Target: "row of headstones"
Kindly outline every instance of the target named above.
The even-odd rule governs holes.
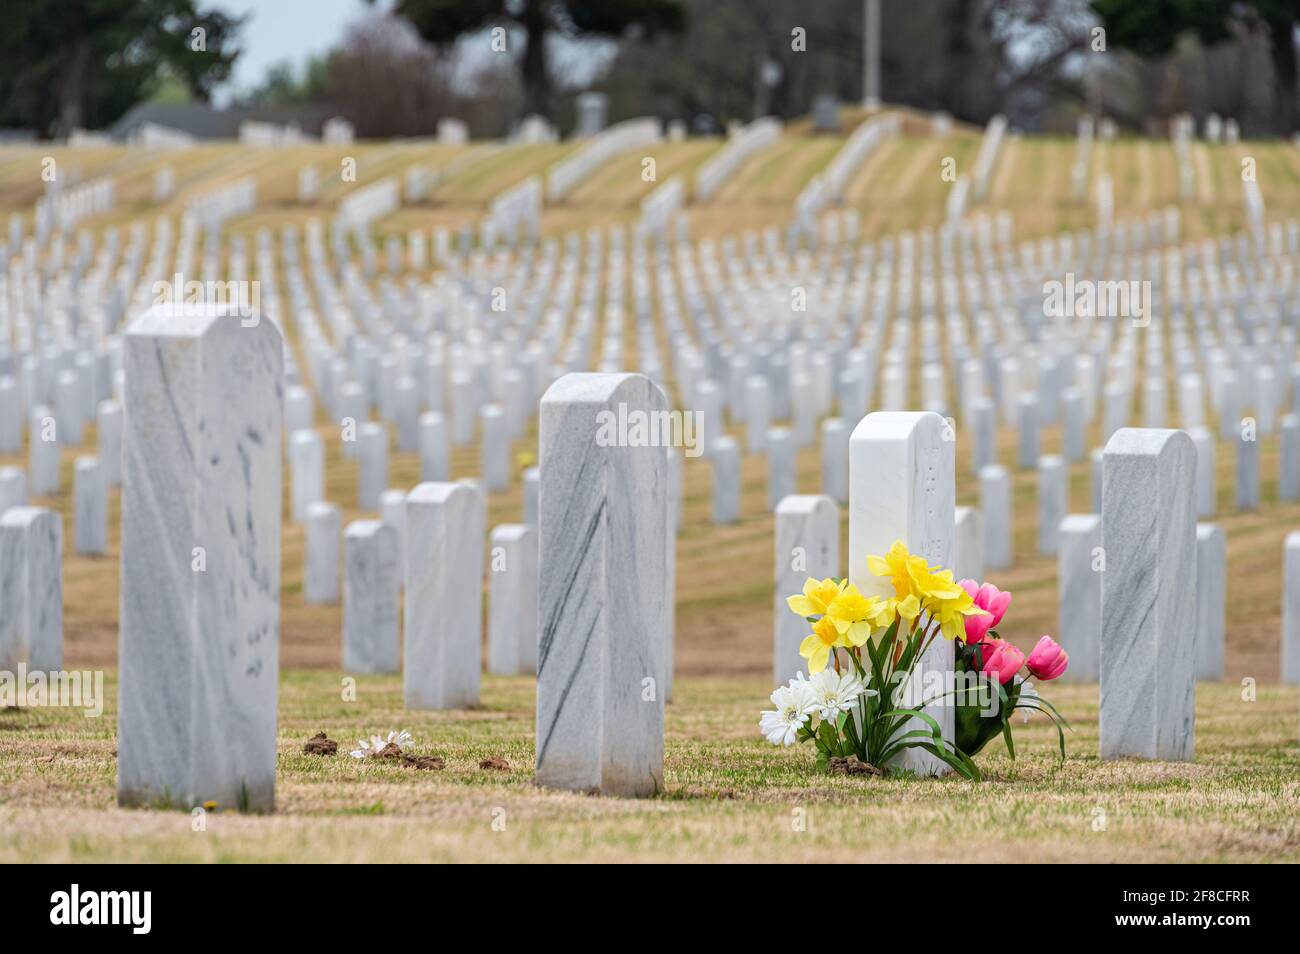
[[[412,708],[454,708],[478,702],[478,668],[451,664],[478,660],[481,598],[482,530],[486,520],[486,506],[478,481],[424,482],[408,493],[394,488],[382,494],[379,519],[355,520],[343,530],[339,506],[322,501],[309,504],[304,515],[305,535],[304,599],[309,603],[337,603],[340,598],[340,533],[343,541],[343,665],[346,672],[362,674],[404,672],[407,705]],[[537,585],[536,476],[531,497],[526,497],[524,523],[495,526],[490,537],[488,672],[505,675],[535,674]],[[449,617],[449,625],[438,624],[433,635],[417,616],[431,605]],[[405,665],[399,635],[399,612],[402,590],[406,591]],[[435,542],[417,537],[431,522],[441,529]],[[434,597],[423,597],[434,586]]]
[[[235,316],[195,311],[176,315],[148,312],[133,323],[126,337],[118,777],[120,802],[195,805],[206,800],[253,810],[269,809],[274,800],[278,671],[282,342],[269,321],[244,329]],[[598,438],[597,411],[665,412],[664,392],[643,376],[573,374],[555,383],[542,401],[537,627],[523,610],[515,621],[520,654],[535,633],[538,677],[538,779],[549,786],[647,795],[662,785],[663,709],[671,667],[670,544],[678,522],[670,509],[669,455],[662,449]],[[425,483],[405,497],[406,618],[404,681],[408,704],[437,707],[470,705],[478,680],[484,499],[466,484]],[[395,533],[385,524],[352,526],[358,584],[399,561]],[[362,639],[348,648],[373,657],[392,650]],[[527,591],[524,572],[514,582]],[[532,531],[514,531],[515,543]]]
[[[807,666],[798,649],[807,632],[805,622],[785,611],[784,594],[798,591],[806,577],[842,577],[840,557],[840,514],[836,502],[827,495],[793,495],[782,500],[776,511],[776,596],[774,610],[774,676],[777,683],[787,682]],[[1059,616],[1057,639],[1070,655],[1070,666],[1063,678],[1067,682],[1098,682],[1101,635],[1101,574],[1106,568],[1099,513],[1069,514],[1059,522],[1058,578]],[[1195,678],[1199,681],[1217,681],[1223,679],[1226,577],[1226,545],[1222,528],[1212,524],[1196,524],[1195,648]],[[1299,533],[1288,539],[1284,598],[1283,681],[1297,682],[1293,659],[1300,659],[1300,600],[1300,537]],[[952,570],[956,579],[984,580],[985,569],[981,511],[957,506],[954,513]]]
[[[123,505],[119,797],[124,803],[208,800],[260,810],[272,806],[275,777],[282,343],[270,322],[242,330],[233,318],[188,317],[164,323],[152,313],[134,324],[126,346],[126,476]],[[546,786],[646,795],[662,788],[663,718],[670,640],[670,543],[676,521],[669,502],[668,457],[661,448],[601,439],[600,413],[664,412],[664,392],[642,375],[577,374],[556,381],[541,402],[537,651],[537,777]],[[1193,609],[1181,595],[1196,576],[1193,444],[1179,432],[1123,430],[1107,445],[1103,521],[1108,566],[1101,590],[1101,747],[1103,756],[1189,757],[1191,753]],[[432,483],[405,498],[407,622],[405,685],[437,706],[478,679],[480,560],[483,498],[464,484]],[[850,579],[870,593],[882,584],[867,573],[866,557],[900,539],[930,561],[951,566],[955,521],[955,451],[942,419],[931,413],[876,413],[861,421],[850,442]],[[352,534],[389,539],[388,562],[397,562],[394,534],[382,526]],[[924,666],[951,667],[951,646],[937,644]],[[198,540],[205,550],[204,572],[192,572],[189,557]],[[174,412],[154,420],[142,411],[164,401]],[[937,772],[933,761],[918,755],[908,767]],[[188,690],[183,701],[172,690],[183,673]],[[945,732],[952,732],[952,713],[938,713]]]
[[[1059,524],[1060,640],[1072,657],[1068,679],[1101,682],[1100,741],[1102,758],[1129,756],[1169,759],[1192,758],[1194,682],[1222,679],[1226,601],[1226,544],[1221,527],[1196,523],[1197,448],[1185,432],[1154,429],[1122,429],[1108,443],[1102,458],[1102,499],[1097,513],[1068,515]],[[802,622],[783,611],[780,594],[796,591],[805,576],[839,576],[839,514],[834,501],[824,496],[795,496],[778,507],[776,534],[777,595],[774,661],[776,680],[785,681],[804,665],[797,648],[805,634]],[[918,502],[904,497],[889,504],[915,522],[909,536],[898,536],[934,562],[952,566],[958,575],[980,579],[977,546],[979,513],[957,507],[947,528],[942,516],[951,506],[951,481],[940,465],[937,480],[927,482]],[[1282,679],[1300,684],[1300,532],[1286,540],[1283,585]],[[928,474],[953,455],[934,422],[909,413],[907,439],[899,452],[916,468],[925,460]],[[852,461],[870,467],[875,484],[889,488],[888,471],[880,468],[881,450],[870,443],[871,419],[902,416],[877,414],[867,417],[852,437]],[[857,536],[852,519],[882,512],[874,495],[865,507],[856,497],[851,505],[851,539]],[[850,560],[850,578],[858,582],[863,554],[859,548]],[[990,466],[987,478],[1005,480],[1005,470]]]

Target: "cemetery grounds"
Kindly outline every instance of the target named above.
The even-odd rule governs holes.
[[[1300,711],[1295,688],[1279,685],[1283,537],[1300,523],[1300,504],[1277,502],[1278,438],[1261,439],[1262,506],[1256,513],[1235,511],[1231,447],[1218,446],[1216,522],[1226,530],[1228,563],[1225,680],[1196,687],[1196,761],[1175,763],[1098,760],[1096,685],[1051,685],[1050,697],[1073,726],[1061,765],[1051,725],[1040,718],[1017,728],[1017,760],[996,743],[978,757],[985,782],[823,775],[810,747],[773,748],[756,731],[771,688],[773,524],[762,457],[746,454],[742,462],[742,518],[731,526],[712,525],[708,466],[688,458],[677,565],[675,698],[666,708],[665,792],[655,799],[629,800],[542,790],[533,784],[534,680],[484,675],[480,706],[469,711],[419,712],[404,709],[400,676],[357,677],[353,696],[340,670],[341,608],[306,604],[302,598],[303,526],[284,520],[282,546],[278,778],[274,815],[208,812],[200,832],[187,812],[117,809],[115,749],[119,493],[110,493],[110,552],[94,559],[71,552],[73,447],[63,449],[61,495],[34,500],[63,516],[65,667],[104,669],[108,696],[102,719],[63,709],[0,710],[0,857],[1,861],[927,861],[1268,862],[1300,860]],[[375,236],[475,223],[495,195],[550,166],[573,147],[566,144],[515,145],[373,144],[254,150],[228,144],[153,155],[116,147],[0,149],[0,217],[29,212],[41,192],[40,157],[51,154],[86,178],[111,173],[118,179],[117,208],[88,222],[93,230],[181,212],[186,198],[248,175],[258,179],[259,208],[224,225],[244,235],[325,215],[349,190],[421,162],[444,171],[429,200],[376,222]],[[1090,170],[1114,178],[1116,220],[1179,205],[1184,241],[1235,233],[1242,225],[1241,157],[1254,157],[1271,218],[1300,216],[1300,150],[1286,142],[1192,143],[1196,195],[1181,199],[1169,140],[1123,138],[1096,144]],[[938,175],[944,155],[968,165],[979,146],[979,131],[960,127],[939,141],[911,122],[864,161],[845,191],[865,239],[942,223],[948,184]],[[777,144],[747,160],[712,201],[688,207],[693,241],[789,222],[795,195],[831,158],[844,137],[817,137],[794,123]],[[1011,136],[999,155],[989,195],[972,210],[1009,210],[1018,240],[1091,225],[1090,203],[1070,198],[1074,139]],[[1004,636],[1028,651],[1040,634],[1057,632],[1056,559],[1035,553],[1035,471],[1012,468],[1015,565],[989,578],[1015,595]],[[642,182],[640,154],[615,157],[542,218],[545,235],[632,222],[652,183]],[[405,728],[417,754],[441,756],[446,767],[429,772],[345,754],[360,737]],[[317,417],[327,454],[326,497],[356,519],[357,462],[342,457],[333,427]],[[358,158],[358,184],[326,180],[315,208],[295,201],[296,169],[309,162],[326,168],[348,154]],[[694,171],[721,143],[695,139],[655,146],[659,180]],[[522,519],[520,482],[489,498],[488,527]],[[391,454],[389,487],[412,487],[420,480],[418,454]],[[1069,467],[1070,512],[1090,510],[1087,458]],[[150,198],[153,171],[165,163],[176,169],[177,194],[160,208]],[[978,505],[978,486],[959,438],[957,503]],[[820,489],[820,461],[816,446],[798,452],[799,489]],[[320,730],[341,744],[335,758],[306,755],[302,743]],[[480,471],[477,446],[454,449],[453,479]],[[515,448],[521,470],[536,452],[535,420]],[[1001,427],[999,458],[1005,465],[1015,459],[1015,432]],[[1044,432],[1043,453],[1060,451],[1059,428]],[[625,346],[635,369],[635,337],[629,308]],[[26,453],[0,462],[26,467]]]

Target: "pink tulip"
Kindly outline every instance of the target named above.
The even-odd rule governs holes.
[[[1068,665],[1068,655],[1064,649],[1048,635],[1043,635],[1027,659],[1026,666],[1031,674],[1042,680],[1052,680],[1064,673]]]
[[[986,613],[965,617],[966,645],[973,645],[986,639],[987,632],[1001,621],[1011,600],[1010,592],[1000,590],[990,582],[981,585],[970,579],[963,579],[959,583],[972,598],[975,605]]]
[[[985,640],[980,649],[983,659],[982,673],[992,676],[996,676],[1001,684],[1006,684],[1016,675],[1025,660],[1024,654],[1012,644],[1000,639]]]

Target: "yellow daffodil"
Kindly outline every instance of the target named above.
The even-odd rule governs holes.
[[[929,566],[922,557],[912,555],[901,541],[896,541],[884,557],[868,556],[868,567],[875,575],[889,577],[895,589],[895,599],[890,601],[894,612],[910,624],[924,610],[939,620],[944,633],[950,638],[965,626],[961,621],[973,605],[973,601],[961,586],[953,580],[953,572]]]
[[[836,647],[846,645],[844,638],[839,634],[830,618],[825,616],[813,624],[813,632],[803,640],[800,646],[800,655],[808,661],[810,675],[815,675],[827,667],[831,650]]]
[[[910,626],[920,614],[921,610],[920,599],[914,594],[908,594],[904,599],[891,599],[887,601],[888,619],[888,624],[892,624],[895,616],[900,617]]]
[[[872,555],[867,557],[868,567],[874,575],[889,578],[895,590],[895,598],[900,601],[913,594],[919,598],[923,595],[916,586],[917,577],[923,577],[929,571],[923,558],[911,555],[901,541],[895,541],[891,548],[883,557]]]
[[[893,618],[887,602],[876,596],[866,597],[852,584],[848,584],[829,606],[826,614],[839,634],[847,639],[851,645],[859,647],[866,643],[873,631],[889,625]]]
[[[986,615],[986,611],[975,605],[972,597],[958,586],[961,595],[948,598],[934,598],[927,602],[926,607],[932,618],[938,621],[944,637],[948,639],[961,638],[964,642],[966,635],[964,618],[968,616]]]
[[[840,595],[846,584],[846,580],[838,583],[829,577],[820,581],[810,578],[804,584],[802,595],[795,595],[787,598],[787,604],[793,612],[804,618],[823,615],[827,612],[828,606]]]

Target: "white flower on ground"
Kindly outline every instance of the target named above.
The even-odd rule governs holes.
[[[839,713],[850,711],[855,705],[858,698],[863,695],[872,696],[877,694],[875,690],[867,689],[855,674],[847,672],[840,674],[831,669],[827,668],[813,676],[808,684],[811,688],[815,709],[822,719],[834,721]]]
[[[413,741],[410,733],[406,730],[390,731],[386,738],[378,735],[373,735],[368,739],[358,740],[358,748],[350,752],[351,756],[359,759],[376,755],[389,744],[396,745],[399,749]]]
[[[775,745],[793,745],[797,740],[797,732],[808,720],[815,709],[811,686],[801,674],[788,685],[777,688],[769,697],[776,710],[761,711],[760,730],[769,742]]]

